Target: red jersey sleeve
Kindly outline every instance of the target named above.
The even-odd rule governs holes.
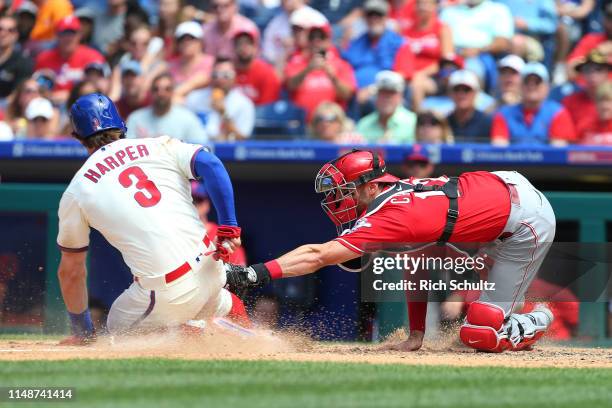
[[[405,43],[397,52],[393,68],[393,70],[401,74],[406,80],[410,80],[414,74],[415,62],[415,57],[412,51],[410,43]]]
[[[336,239],[335,240],[352,251],[360,254],[368,251],[373,244],[396,243],[409,242],[408,236],[410,236],[410,226],[400,221],[403,217],[396,206],[390,205],[386,205],[371,216],[363,217],[358,220],[353,228]]]
[[[272,66],[264,62],[262,64],[262,73],[264,73],[264,77],[263,86],[260,87],[259,92],[258,104],[265,104],[277,101],[280,96],[281,85],[280,80],[277,74]]]
[[[553,118],[550,128],[549,135],[549,139],[557,139],[564,140],[570,142],[575,142],[577,138],[575,127],[572,119],[569,113],[565,108],[561,108]]]
[[[502,114],[499,112],[494,115],[492,123],[491,132],[491,139],[497,139],[510,140],[510,133],[505,119]]]

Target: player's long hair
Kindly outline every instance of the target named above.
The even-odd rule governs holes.
[[[109,130],[103,131],[91,137],[84,139],[77,138],[86,148],[94,151],[100,148],[117,140],[121,139],[125,137],[124,132],[118,129],[111,129]]]

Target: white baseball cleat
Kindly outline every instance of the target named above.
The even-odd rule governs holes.
[[[512,314],[505,324],[503,329],[512,345],[511,350],[518,351],[528,349],[538,340],[542,337],[551,324],[554,319],[553,315],[549,308],[543,304],[539,304],[532,312],[521,314]]]
[[[204,334],[206,330],[207,324],[205,320],[190,320],[180,325],[180,330],[183,335],[191,336],[192,335],[200,335]]]

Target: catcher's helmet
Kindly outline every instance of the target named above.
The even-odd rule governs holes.
[[[70,117],[74,129],[74,133],[78,138],[85,139],[105,130],[116,129],[125,132],[127,129],[114,104],[107,96],[99,93],[93,93],[79,97],[70,108]]]
[[[315,192],[325,194],[321,204],[323,209],[336,226],[339,234],[346,228],[350,226],[359,216],[357,209],[358,204],[354,193],[359,185],[372,182],[394,183],[400,179],[387,173],[384,160],[375,152],[359,150],[356,149],[324,165],[318,173],[315,182]]]

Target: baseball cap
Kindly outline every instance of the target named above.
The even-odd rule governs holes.
[[[56,31],[59,33],[67,31],[78,31],[82,28],[79,19],[74,15],[70,15],[63,18],[57,23],[56,27]]]
[[[84,69],[85,74],[89,71],[96,71],[100,73],[105,78],[110,76],[111,72],[110,68],[107,63],[96,62],[92,62],[92,63],[87,64]]]
[[[587,65],[591,64],[596,65],[605,65],[609,67],[612,65],[609,60],[608,57],[596,49],[594,49],[588,53],[586,57],[582,57],[576,66],[576,70],[579,71]]]
[[[404,163],[408,164],[409,163],[415,163],[413,162],[422,163],[430,163],[429,153],[424,149],[422,145],[414,144],[410,149],[404,159]]]
[[[449,80],[449,88],[453,88],[460,85],[468,86],[470,88],[476,91],[480,91],[480,84],[478,78],[474,72],[465,69],[461,69],[454,72],[450,75]]]
[[[51,103],[47,98],[38,97],[31,100],[27,106],[25,111],[25,115],[26,119],[30,120],[34,120],[35,118],[42,117],[49,120],[53,117],[53,107]]]
[[[366,14],[369,12],[376,12],[381,14],[382,15],[387,15],[389,11],[389,5],[387,1],[381,0],[367,0],[364,5],[363,8]]]
[[[175,38],[180,38],[186,35],[189,35],[195,38],[199,39],[203,39],[203,30],[201,24],[194,21],[187,21],[178,25],[175,31]]]
[[[521,73],[525,64],[524,60],[520,57],[518,55],[510,54],[500,60],[498,64],[498,67],[500,70],[504,68],[510,68],[519,73]]]
[[[316,10],[308,6],[304,6],[291,13],[290,19],[290,23],[292,26],[296,26],[309,29],[312,26],[320,25],[329,24],[328,20],[323,14]]]
[[[524,79],[531,75],[535,75],[542,79],[545,82],[549,82],[550,77],[548,71],[544,65],[538,62],[530,62],[526,63],[521,72],[521,77]]]
[[[400,93],[404,91],[405,84],[404,79],[401,74],[396,72],[387,70],[384,70],[377,73],[375,79],[375,85],[378,90],[391,90]]]
[[[327,38],[328,36],[328,38],[332,36],[332,30],[331,25],[327,22],[317,22],[313,24],[312,24],[309,29],[310,32],[317,30],[318,30],[324,33]]]
[[[32,2],[28,0],[23,2],[22,2],[20,6],[16,9],[16,14],[27,13],[36,16],[38,12],[38,7]]]
[[[130,72],[136,75],[141,75],[142,71],[140,64],[138,61],[129,59],[121,64],[121,74],[123,75],[129,72]]]
[[[234,40],[238,37],[242,35],[247,35],[251,37],[255,43],[259,43],[259,36],[260,38],[259,32],[256,27],[252,26],[254,27],[242,27],[237,30],[233,35]]]

